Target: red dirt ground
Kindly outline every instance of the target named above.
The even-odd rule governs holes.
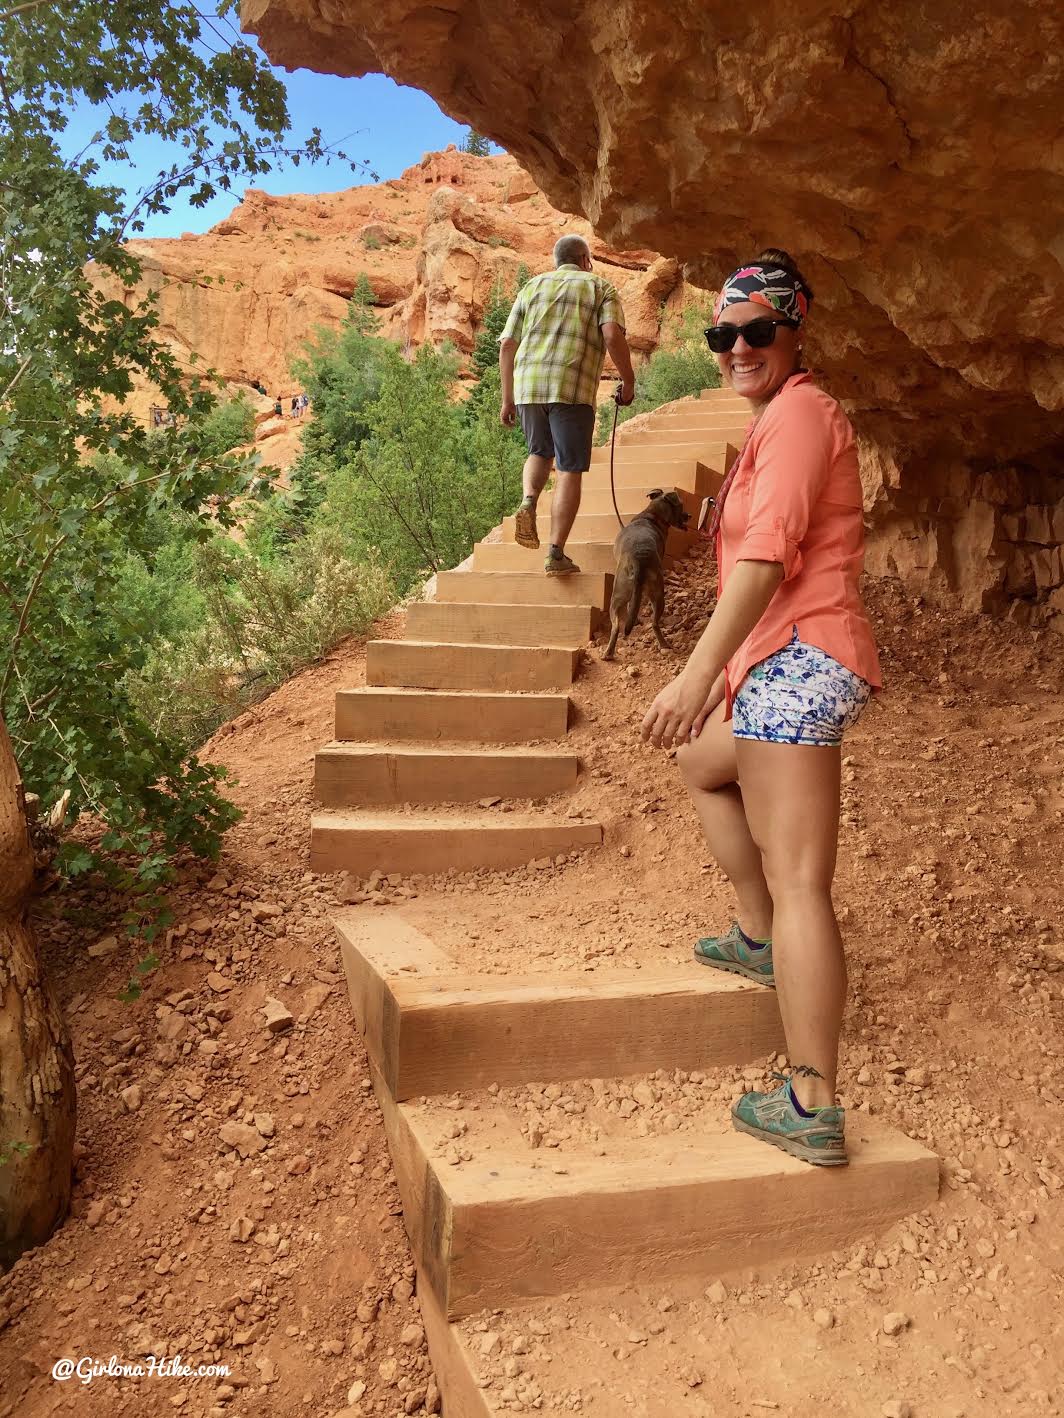
[[[941,1204],[859,1250],[772,1276],[737,1276],[721,1291],[679,1286],[601,1314],[557,1301],[536,1321],[600,1364],[598,1386],[571,1392],[533,1342],[511,1375],[490,1354],[512,1355],[510,1316],[502,1350],[485,1345],[485,1376],[515,1409],[658,1412],[645,1387],[666,1345],[678,1412],[732,1418],[764,1414],[999,1418],[1061,1412],[1064,1197],[1060,879],[1064,840],[1064,642],[1050,634],[931,609],[880,581],[866,591],[884,652],[888,690],[849,740],[837,902],[848,938],[852,983],[841,1089],[848,1105],[880,1114],[936,1149],[945,1163]],[[362,681],[363,646],[350,642],[217,733],[204,755],[229,767],[246,820],[230,833],[219,866],[188,862],[173,901],[177,918],[139,1000],[117,999],[142,951],[120,938],[116,897],[82,888],[47,894],[38,905],[41,945],[71,1024],[79,1081],[79,1151],[73,1215],[52,1240],[0,1279],[0,1418],[75,1409],[86,1414],[402,1415],[437,1409],[385,1138],[346,998],[329,918],[342,884],[306,872],[312,755],[331,735],[333,690]],[[729,893],[703,848],[673,765],[636,741],[637,719],[704,624],[712,581],[695,560],[672,577],[668,619],[676,649],[663,656],[641,629],[611,666],[592,656],[574,694],[580,711],[572,739],[587,767],[570,805],[605,821],[602,851],[539,869],[384,882],[369,904],[394,903],[467,965],[492,972],[551,968],[626,969],[687,959],[693,934],[729,920]],[[134,1359],[149,1353],[230,1365],[229,1379],[51,1379],[56,1358]],[[632,1117],[650,1132],[727,1105],[731,1080],[692,1103],[691,1078],[669,1076]],[[562,1148],[578,1119],[534,1091],[519,1106],[536,1108]],[[269,1033],[260,1006],[272,995],[296,1017],[287,1033]],[[891,1337],[882,1325],[892,1311],[910,1321]],[[396,612],[374,634],[401,633]]]

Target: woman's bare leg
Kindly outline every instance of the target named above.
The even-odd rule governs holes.
[[[832,1104],[835,1100],[838,1048],[847,989],[846,967],[841,939],[832,904],[831,889],[836,863],[840,797],[841,749],[821,746],[803,746],[735,740],[737,765],[750,832],[760,851],[765,877],[774,907],[772,926],[774,976],[792,1070],[799,1070],[791,1083],[799,1103],[806,1108]]]
[[[773,926],[773,904],[762,866],[761,856],[747,821],[743,797],[737,782],[737,761],[731,721],[725,721],[722,703],[706,722],[698,738],[679,748],[676,760],[698,814],[709,849],[737,892],[739,925],[753,939],[769,939]]]

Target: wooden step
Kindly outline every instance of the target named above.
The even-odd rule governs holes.
[[[518,971],[503,978],[462,974],[455,962],[395,910],[349,910],[334,917],[356,1023],[389,1091],[398,1100],[490,1086],[652,1072],[656,1068],[687,1070],[750,1062],[785,1047],[775,992],[700,966],[666,972],[524,975]]]
[[[544,798],[574,787],[580,763],[576,755],[526,747],[516,748],[479,749],[457,744],[444,747],[392,746],[335,742],[321,747],[315,757],[314,795],[326,807],[472,802],[491,795],[506,798]]]
[[[564,577],[549,576],[544,573],[541,553],[538,568],[534,571],[502,573],[477,570],[438,573],[436,584],[437,601],[448,603],[555,605],[589,605],[601,611],[607,611],[612,590],[612,574],[588,572]]]
[[[654,487],[671,488],[686,491],[698,497],[715,494],[725,474],[699,462],[656,465],[650,468],[642,462],[616,464],[614,472],[614,485],[619,492],[624,489],[637,489],[646,491]],[[596,462],[582,477],[582,503],[592,491],[606,490],[610,489],[609,464]]]
[[[474,548],[474,570],[488,572],[542,571],[545,552],[542,548],[537,550],[521,547],[511,541],[494,543],[477,543]],[[567,542],[566,552],[584,572],[614,572],[616,564],[612,538],[598,542]],[[673,558],[665,556],[666,567],[671,565]]]
[[[454,1115],[433,1104],[396,1103],[373,1065],[413,1251],[445,1317],[452,1318],[531,1299],[653,1279],[656,1285],[684,1276],[712,1277],[742,1267],[834,1250],[936,1201],[939,1163],[932,1153],[868,1115],[850,1112],[847,1131],[848,1167],[815,1168],[730,1128],[724,1106],[708,1099],[706,1129],[643,1137],[630,1132],[603,1145],[568,1143],[563,1154],[533,1149],[519,1130],[520,1119],[482,1094],[461,1115],[470,1130],[461,1140],[473,1157],[455,1168],[445,1160],[448,1126]]]
[[[722,386],[717,388],[704,389],[698,397],[698,401],[711,404],[731,405],[738,404],[745,404],[749,405],[749,401],[742,396],[736,394],[730,387]],[[686,404],[693,401],[684,400],[675,402]]]
[[[676,401],[653,412],[651,422],[678,417],[688,414],[727,414],[735,417],[752,416],[755,411],[749,400],[736,396],[726,398]]]
[[[694,434],[685,444],[663,444],[655,446],[634,442],[618,443],[614,451],[615,467],[633,464],[643,467],[653,467],[665,475],[667,469],[673,469],[669,476],[676,477],[677,465],[688,467],[693,463],[701,463],[718,472],[726,471],[729,449],[736,446],[736,439],[701,438]],[[591,467],[609,466],[610,451],[608,443],[592,448]]]
[[[550,646],[570,648],[582,647],[590,640],[595,623],[603,617],[590,605],[524,605],[417,602],[410,605],[407,612],[407,632],[413,639],[468,644],[487,644],[536,647]]]
[[[648,503],[647,492],[653,488],[659,488],[663,491],[675,491],[691,517],[696,516],[701,504],[701,496],[667,482],[648,481],[645,477],[641,486],[615,487],[616,501],[621,513],[626,519],[646,510]],[[613,498],[609,489],[607,472],[604,487],[589,486],[583,490],[578,515],[599,515],[613,512]],[[545,493],[539,502],[540,513],[545,525],[550,513],[551,493]]]
[[[579,666],[581,650],[557,646],[539,647],[532,651],[524,646],[405,641],[372,641],[367,646],[367,682],[372,686],[395,686],[431,689],[517,691],[538,691],[564,688],[571,684]]]
[[[429,741],[448,740],[507,743],[564,738],[568,730],[569,698],[564,694],[531,693],[521,694],[426,691],[396,688],[376,688],[367,686],[336,692],[335,731],[337,740]]]
[[[477,815],[414,813],[365,813],[336,811],[317,814],[312,817],[310,869],[320,873],[344,871],[367,876],[373,871],[430,874],[449,870],[468,871],[480,868],[505,869],[601,844],[602,828],[598,823],[547,816],[487,811]]]
[[[726,419],[719,426],[699,431],[683,428],[671,429],[666,426],[642,429],[629,434],[624,443],[624,447],[634,452],[654,449],[660,457],[672,457],[674,449],[684,449],[687,455],[697,457],[700,449],[712,451],[724,443],[732,444],[741,443],[745,435],[747,424],[740,420]]]
[[[663,427],[683,427],[690,423],[702,427],[718,427],[728,422],[741,425],[744,420],[749,421],[754,415],[755,411],[752,405],[745,401],[734,405],[713,405],[700,401],[682,404],[676,403],[662,407],[652,413],[644,427],[654,428]]]
[[[573,524],[572,537],[573,541],[593,541],[604,540],[608,537],[615,538],[619,529],[616,516],[612,510],[608,513],[598,514],[578,514]],[[685,532],[675,528],[670,528],[666,544],[668,552],[674,556],[682,556],[698,540],[693,532]],[[626,526],[631,516],[621,513]]]
[[[661,432],[681,436],[678,441],[691,441],[704,440],[711,445],[723,439],[739,447],[744,442],[751,419],[740,420],[732,419],[725,423],[708,422],[704,416],[685,415],[664,420],[653,428],[647,428],[646,432]]]
[[[578,514],[566,550],[583,569],[585,565],[576,555],[574,548],[590,543],[612,546],[620,528],[616,517],[612,510],[607,514]],[[676,558],[685,556],[691,546],[698,543],[693,533],[681,532],[675,528],[670,530],[666,544],[666,557]],[[502,533],[506,544],[512,544],[515,532],[514,519],[508,516],[502,524]],[[542,565],[543,550],[531,553],[540,558]],[[625,526],[631,518],[624,517]]]

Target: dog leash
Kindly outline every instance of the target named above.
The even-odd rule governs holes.
[[[615,513],[621,530],[626,526],[620,514],[616,497],[614,468],[615,462],[615,444],[620,404],[619,396],[620,392],[620,385],[613,395],[614,411],[610,448],[610,473],[611,495]]]

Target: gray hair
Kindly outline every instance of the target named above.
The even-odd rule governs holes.
[[[559,238],[553,249],[553,259],[556,267],[565,264],[579,264],[581,258],[586,257],[590,258],[590,250],[587,240],[582,236],[575,234],[567,234]]]

